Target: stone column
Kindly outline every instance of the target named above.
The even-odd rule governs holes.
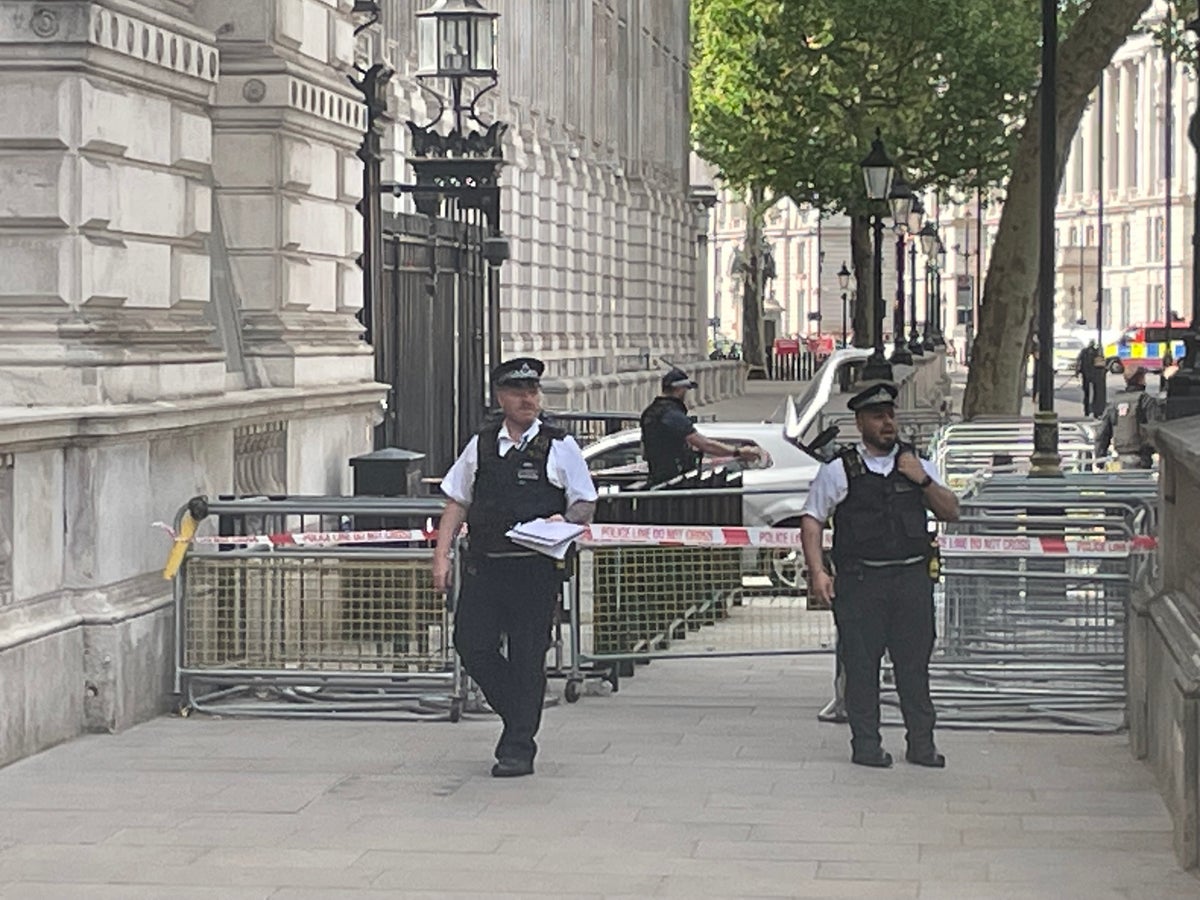
[[[355,155],[366,125],[366,108],[348,80],[355,56],[350,0],[200,0],[196,12],[201,22],[217,35],[225,66],[213,109],[215,186],[235,289],[239,299],[247,370],[253,386],[280,387],[370,381],[374,370],[370,348],[361,339],[362,328],[354,317],[362,303],[362,277],[356,259],[361,252],[362,221],[354,206],[361,195],[362,167]]]
[[[1121,150],[1119,164],[1119,190],[1122,197],[1128,197],[1135,178],[1134,168],[1136,152],[1136,131],[1134,127],[1136,110],[1135,82],[1131,64],[1125,63],[1119,66],[1120,92],[1120,128]]]
[[[165,15],[139,2],[5,2],[0,10],[0,194],[0,405],[28,406],[134,402],[224,391],[226,367],[209,319],[209,265],[204,244],[210,228],[211,127],[205,110],[218,76],[219,57],[210,35],[182,18]]]

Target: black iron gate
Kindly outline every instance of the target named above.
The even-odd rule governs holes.
[[[360,207],[364,220],[364,299],[362,322],[374,350],[376,379],[389,386],[386,414],[375,435],[375,448],[396,447],[425,453],[424,472],[441,475],[484,420],[489,406],[487,371],[499,360],[499,267],[508,255],[508,245],[500,231],[499,175],[503,164],[504,123],[485,124],[475,115],[474,102],[464,107],[459,80],[453,94],[454,127],[446,135],[436,130],[448,99],[430,90],[441,105],[435,120],[425,125],[406,122],[412,141],[408,162],[416,179],[412,184],[382,182],[382,132],[388,122],[387,87],[393,73],[380,63],[352,82],[364,94],[369,120],[359,155],[364,164],[364,195]],[[415,213],[383,214],[382,194],[405,198]]]
[[[486,372],[493,293],[489,268],[483,255],[484,225],[479,211],[454,209],[456,219],[410,214],[384,215],[381,296],[371,331],[377,362],[377,378],[389,385],[387,411],[376,435],[376,445],[418,450],[428,455],[423,467],[427,474],[442,474],[487,414]]]

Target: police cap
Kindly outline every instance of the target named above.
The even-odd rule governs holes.
[[[697,387],[697,383],[693,380],[681,369],[674,367],[664,375],[661,381],[663,391],[681,387],[692,389]]]
[[[530,387],[540,385],[540,379],[546,366],[541,360],[530,357],[521,357],[502,362],[494,368],[491,374],[491,383],[494,388],[509,387]]]
[[[851,398],[847,403],[849,410],[856,412],[873,407],[894,405],[900,389],[892,382],[876,382],[869,385]]]

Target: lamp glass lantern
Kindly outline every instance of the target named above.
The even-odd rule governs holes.
[[[894,163],[887,154],[878,130],[869,153],[860,163],[864,178],[866,193],[869,200],[874,201],[887,200],[891,189],[894,169]]]
[[[417,13],[418,41],[418,76],[464,78],[469,77],[496,78],[496,20],[500,14],[485,9],[478,0],[437,0],[430,8]]]
[[[849,282],[851,277],[851,273],[844,262],[843,262],[840,270],[838,271],[837,276],[840,290],[845,291],[849,288]]]
[[[887,197],[890,206],[894,226],[897,231],[906,231],[909,227],[909,219],[915,198],[910,186],[901,175],[897,175],[893,181],[891,190]]]
[[[938,236],[936,253],[937,265],[939,271],[945,271],[947,263],[947,250],[944,244]]]
[[[922,229],[924,218],[924,207],[919,195],[913,197],[914,199],[908,217],[908,232],[913,235],[918,235]]]
[[[918,235],[924,255],[928,258],[932,259],[937,251],[939,241],[937,227],[931,222],[925,222],[919,231]]]

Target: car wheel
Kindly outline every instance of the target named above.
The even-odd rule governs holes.
[[[1108,361],[1108,371],[1112,374],[1122,374],[1124,371],[1124,367],[1120,359],[1115,358]]]
[[[762,555],[763,569],[774,587],[790,591],[798,591],[804,587],[803,570],[804,564],[802,552],[798,549],[781,549],[777,550],[763,550]],[[800,520],[785,520],[773,526],[780,528],[800,528]]]

